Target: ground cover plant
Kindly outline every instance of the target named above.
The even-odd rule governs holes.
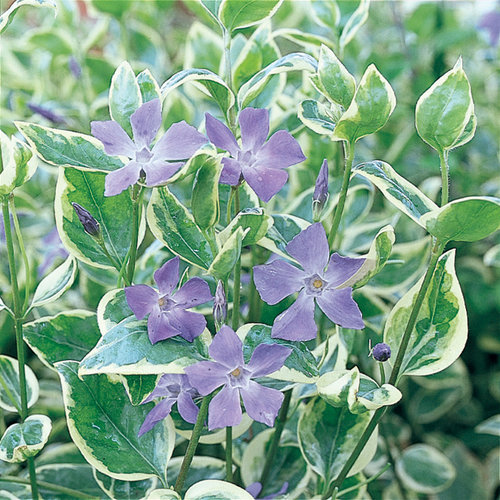
[[[500,14],[494,2],[244,1],[18,0],[1,6],[2,62],[0,197],[2,208],[0,259],[0,498],[232,499],[273,498],[308,499],[492,499],[498,497],[500,369],[498,364],[500,301],[500,183],[498,156],[498,46]]]

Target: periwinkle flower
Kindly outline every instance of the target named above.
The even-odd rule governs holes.
[[[107,174],[105,185],[105,196],[115,196],[138,181],[142,174],[146,174],[146,186],[155,186],[166,182],[201,146],[207,142],[206,138],[193,127],[183,121],[173,124],[151,148],[151,144],[160,128],[162,120],[160,99],[154,99],[143,104],[131,115],[130,120],[134,140],[132,140],[122,127],[115,121],[92,121],[91,127],[92,134],[103,143],[105,151],[108,155],[118,155],[127,157],[131,160],[123,167]]]
[[[315,302],[331,321],[345,328],[360,329],[364,328],[361,312],[352,297],[352,287],[339,288],[345,283],[359,270],[365,259],[343,257],[336,253],[329,255],[329,247],[325,231],[321,223],[315,223],[298,234],[286,247],[286,251],[299,262],[303,270],[283,260],[276,260],[268,264],[254,267],[254,281],[262,300],[269,304],[274,305],[295,292],[299,292],[296,301],[275,319],[272,329],[272,337],[290,340],[310,340],[316,338],[317,328],[314,319]]]
[[[151,394],[144,400],[142,404],[148,403],[152,401],[156,398],[163,398],[147,415],[138,433],[139,437],[153,428],[158,423],[167,417],[171,412],[173,405],[177,402],[177,408],[182,418],[189,423],[194,424],[197,418],[199,410],[192,399],[199,396],[198,392],[190,385],[187,375],[175,374],[164,374]]]
[[[315,221],[319,221],[321,214],[329,196],[328,189],[328,164],[326,158],[323,162],[316,180],[315,187],[313,195],[313,217]]]
[[[90,212],[76,202],[72,202],[72,205],[78,217],[78,218],[84,229],[90,236],[94,237],[98,237],[100,234],[100,226],[97,220],[94,218]]]
[[[38,114],[53,123],[60,124],[67,122],[64,117],[52,111],[46,107],[37,104],[32,102],[28,102],[27,106],[32,112]]]
[[[278,497],[286,494],[288,489],[289,484],[288,482],[284,482],[280,490],[272,494],[268,495],[264,497],[258,497],[262,490],[262,484],[259,482],[254,482],[245,488],[247,492],[251,494],[256,500],[273,500]]]
[[[379,361],[380,362],[384,362],[388,360],[391,356],[391,350],[388,344],[384,343],[377,343],[373,348],[371,352],[371,354],[375,360]]]
[[[236,186],[244,179],[255,192],[264,202],[268,202],[284,185],[288,178],[288,174],[284,169],[290,166],[301,162],[306,159],[297,141],[286,130],[280,130],[276,132],[266,141],[269,131],[269,113],[266,109],[246,108],[239,113],[239,121],[241,133],[241,146],[239,146],[233,134],[227,126],[207,113],[206,118],[206,131],[211,142],[219,148],[228,151],[232,157],[222,159],[223,167],[220,178],[221,183]]]
[[[283,394],[278,390],[262,386],[252,379],[268,375],[280,369],[292,351],[289,347],[276,344],[261,344],[256,347],[248,364],[244,362],[242,349],[243,345],[237,334],[229,326],[223,326],[215,336],[209,348],[209,354],[215,361],[201,361],[184,369],[192,386],[196,388],[201,395],[206,396],[218,388],[224,386],[211,401],[209,406],[208,423],[209,430],[230,426],[236,426],[241,422],[242,414],[240,399],[241,395],[247,413],[253,420],[261,422],[272,427],[283,400]]]
[[[179,256],[168,261],[154,273],[154,279],[158,287],[158,291],[149,286],[141,284],[125,287],[126,301],[138,320],[142,320],[148,313],[148,335],[153,344],[159,341],[178,335],[191,342],[202,333],[206,325],[205,317],[201,314],[190,311],[187,309],[206,303],[212,299],[209,287],[205,281],[198,277],[191,278],[174,293],[174,289],[179,282]]]

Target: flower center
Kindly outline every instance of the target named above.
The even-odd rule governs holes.
[[[315,274],[305,279],[306,293],[310,295],[320,295],[327,285],[328,283],[321,277],[317,274]]]
[[[238,368],[237,368],[231,372],[231,375],[235,377],[239,377],[241,373],[241,370]]]
[[[136,161],[140,163],[146,163],[150,161],[153,156],[152,154],[147,147],[145,147],[141,150],[136,152]]]
[[[323,287],[323,281],[320,279],[315,279],[312,284],[313,286],[314,287],[318,289]]]
[[[174,307],[175,303],[175,301],[165,295],[159,298],[158,303],[159,306],[162,311],[168,311]]]
[[[250,167],[254,165],[255,161],[256,161],[252,152],[250,151],[238,151],[237,158],[238,161],[245,166]]]

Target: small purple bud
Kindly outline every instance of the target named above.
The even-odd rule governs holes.
[[[391,356],[391,351],[390,346],[384,343],[379,343],[374,346],[372,350],[372,354],[374,359],[380,362],[384,362],[388,360]]]
[[[213,313],[216,330],[217,332],[225,324],[227,317],[227,302],[223,284],[221,280],[219,280],[217,286],[215,294],[214,301]]]
[[[320,221],[321,213],[327,201],[329,196],[328,189],[328,164],[326,158],[322,164],[317,178],[313,195],[313,220],[316,222]]]
[[[71,56],[69,60],[69,68],[71,72],[76,79],[79,79],[82,73],[82,71],[81,67],[77,61],[74,56]]]
[[[93,237],[100,237],[100,227],[98,221],[84,208],[77,203],[73,202],[72,205],[85,231],[86,232]]]
[[[67,121],[62,116],[50,110],[45,107],[30,102],[26,105],[32,112],[40,115],[41,116],[54,123],[64,123]]]

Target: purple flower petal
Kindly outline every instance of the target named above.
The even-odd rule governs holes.
[[[140,284],[124,288],[125,294],[128,305],[138,320],[142,320],[146,315],[152,311],[154,307],[158,305],[158,294],[154,289],[146,285]]]
[[[237,425],[241,422],[242,416],[242,412],[240,402],[239,390],[226,385],[212,400],[209,405],[208,422],[208,427],[210,431],[214,429]]]
[[[181,121],[172,125],[158,141],[155,145],[152,150],[154,160],[184,160],[189,158],[202,146],[207,143],[207,138],[195,128],[184,121]]]
[[[236,157],[237,153],[240,149],[233,134],[228,127],[208,113],[205,114],[206,120],[206,132],[211,142],[217,147],[227,151],[234,157]]]
[[[138,433],[138,437],[140,437],[145,433],[152,429],[157,423],[164,419],[170,414],[172,407],[176,400],[173,398],[166,398],[159,402],[147,415]]]
[[[304,340],[311,340],[316,337],[317,329],[314,319],[314,310],[315,308],[313,295],[308,295],[303,289],[299,294],[297,299],[292,306],[280,314],[275,320],[272,329],[272,337],[295,341]]]
[[[142,164],[132,161],[123,167],[107,174],[105,181],[105,196],[114,196],[119,194],[130,186],[136,183],[140,176],[140,172],[142,167]]]
[[[122,155],[130,158],[135,157],[136,147],[129,136],[117,122],[111,120],[109,121],[95,121],[91,122],[91,134],[103,143],[105,152],[109,155]]]
[[[178,256],[176,256],[163,264],[159,269],[155,271],[154,276],[155,283],[157,284],[159,291],[161,295],[169,295],[173,290],[177,284],[179,280],[179,262],[180,260]]]
[[[156,385],[156,386],[152,393],[145,399],[142,404],[150,402],[159,397],[173,397],[174,395],[171,390],[172,386],[181,386],[184,376],[187,380],[187,375],[175,374],[163,374],[160,378]]]
[[[262,488],[262,484],[259,482],[254,482],[245,488],[247,492],[251,495],[256,499],[259,493],[261,492]]]
[[[131,115],[130,120],[133,133],[134,141],[138,150],[140,150],[145,147],[148,148],[155,137],[161,125],[162,118],[161,113],[161,104],[159,99],[154,99],[143,104]]]
[[[187,422],[194,424],[197,418],[199,410],[195,403],[193,401],[191,395],[187,392],[181,392],[178,397],[177,402],[177,407],[180,414],[183,419]]]
[[[159,341],[176,336],[181,334],[182,332],[173,327],[168,320],[167,315],[160,310],[159,306],[156,306],[150,314],[148,321],[148,333],[150,340],[153,345]]]
[[[209,347],[209,353],[212,358],[226,367],[230,370],[243,366],[244,364],[242,349],[242,342],[235,332],[229,327],[224,325],[214,337],[212,342]]]
[[[174,299],[177,304],[185,309],[191,308],[207,302],[213,299],[209,286],[204,280],[198,277],[195,277],[188,280],[174,295]]]
[[[252,373],[252,378],[261,377],[273,373],[283,367],[285,361],[291,353],[292,349],[288,347],[276,344],[260,344],[255,349],[247,366]]]
[[[267,202],[277,193],[278,193],[285,184],[288,178],[288,172],[274,168],[270,168],[259,163],[251,167],[243,167],[242,172],[244,178],[262,201]]]
[[[240,162],[234,159],[230,158],[223,158],[222,161],[223,167],[219,181],[221,183],[235,186],[239,184],[241,176],[241,169]]]
[[[226,367],[218,363],[210,361],[201,361],[193,365],[183,368],[188,377],[190,383],[201,395],[205,396],[213,392],[214,390],[228,382]]]
[[[256,152],[256,157],[260,163],[270,168],[285,168],[303,161],[306,159],[296,139],[288,132],[284,130],[279,130],[271,136],[269,140],[260,150]]]
[[[269,133],[269,113],[267,109],[245,108],[239,113],[239,121],[241,132],[242,149],[256,151],[263,145]]]
[[[282,393],[275,389],[265,387],[250,379],[247,388],[240,388],[241,394],[246,411],[253,420],[263,423],[271,427],[274,425],[275,420],[283,401],[284,397]]]
[[[364,329],[364,324],[361,312],[358,306],[352,297],[352,288],[339,289],[341,290],[329,289],[324,290],[321,295],[316,298],[318,305],[332,322],[345,328],[360,329]]]
[[[146,164],[145,163],[143,167],[146,174],[146,183],[148,187],[156,186],[164,183],[174,175],[184,164],[183,162],[174,162],[153,161]]]
[[[181,337],[191,342],[202,333],[206,326],[206,320],[204,316],[198,313],[187,311],[179,307],[175,307],[167,313],[168,320],[171,325],[180,332]]]
[[[329,247],[325,231],[321,223],[315,223],[302,231],[290,241],[286,247],[286,251],[299,262],[307,273],[323,275],[324,269],[328,263],[329,255]]]
[[[356,258],[342,257],[337,253],[333,253],[330,258],[327,270],[323,275],[328,283],[328,288],[336,287],[347,281],[349,279],[359,270],[365,261],[365,258]]]
[[[263,301],[271,305],[276,304],[291,294],[300,290],[304,285],[305,273],[301,270],[287,262],[283,260],[276,260],[268,264],[255,266],[253,272],[255,285]]]

